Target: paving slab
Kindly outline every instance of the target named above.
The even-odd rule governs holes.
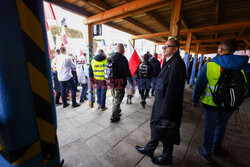
[[[80,107],[74,108],[70,106],[62,109],[62,105],[57,106],[57,115],[58,127],[57,131],[61,157],[65,159],[65,167],[153,167],[157,166],[152,163],[150,158],[137,152],[135,148],[136,145],[145,146],[150,138],[150,119],[154,98],[150,96],[147,100],[147,104],[144,109],[140,104],[140,96],[137,91],[132,100],[133,104],[126,104],[126,95],[121,104],[122,113],[120,122],[114,123],[110,123],[110,118],[112,111],[112,98],[109,93],[106,99],[107,110],[101,111],[96,108],[96,103],[94,103],[94,108],[90,108],[88,101],[82,103]],[[184,96],[182,124],[180,129],[181,137],[181,144],[174,146],[173,159],[174,166],[189,167],[204,167],[208,166],[203,161],[196,152],[197,147],[202,146],[203,120],[203,110],[201,106],[197,108],[193,107],[192,102],[192,89],[186,88]],[[232,167],[244,166],[248,167],[250,163],[250,123],[250,100],[246,99],[238,113],[234,113],[228,123],[225,138],[222,144],[223,156],[213,156],[213,166]],[[158,147],[155,152],[155,157],[162,155],[162,143],[160,142]]]

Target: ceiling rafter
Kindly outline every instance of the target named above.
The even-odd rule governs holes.
[[[108,10],[95,15],[89,17],[85,19],[85,24],[101,24],[115,20],[117,20],[134,15],[139,13],[143,13],[152,10],[167,6],[171,5],[172,3],[172,1],[159,0],[135,0],[124,4],[117,7],[112,8]]]
[[[169,30],[169,24],[159,15],[155,12],[153,11],[150,11],[146,12],[147,15],[151,17],[156,21],[162,26],[166,29]]]
[[[220,0],[215,0],[215,25],[219,25],[220,23]],[[218,36],[218,32],[215,33],[215,38],[219,37]]]
[[[156,31],[152,29],[144,24],[143,24],[136,20],[130,17],[126,17],[128,18],[123,18],[123,20],[124,20],[135,26],[144,30],[150,33],[155,33]],[[85,0],[87,1],[97,8],[103,10],[103,11],[107,11],[107,10],[111,9],[111,6],[110,6],[104,2],[99,0]],[[127,32],[129,31],[125,29]]]
[[[244,21],[246,22],[241,22],[225,24],[216,25],[203,27],[197,28],[185,29],[180,31],[180,34],[186,34],[190,32],[193,33],[201,32],[199,33],[210,31],[220,31],[225,30],[236,29],[240,28],[249,27],[250,25],[250,21]],[[170,35],[169,34],[169,32],[167,31],[158,33],[150,34],[146,34],[132,37],[133,39],[148,38],[162,37]]]

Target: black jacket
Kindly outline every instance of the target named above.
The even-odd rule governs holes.
[[[157,60],[154,56],[151,60],[151,64],[153,67],[153,76],[151,77],[157,77],[159,74],[161,70],[161,68],[159,60]]]
[[[127,79],[131,79],[131,74],[129,68],[128,61],[125,56],[117,52],[115,54],[111,56],[111,59],[113,64],[114,80],[115,85],[113,85],[117,88],[121,86],[123,88],[125,88],[127,84]]]
[[[182,112],[182,107],[184,91],[184,87],[186,72],[185,65],[183,61],[179,55],[175,55],[168,60],[163,68],[157,78],[156,85],[155,100],[153,106],[151,118],[151,123],[155,121],[164,120],[168,120],[174,122],[177,126],[177,127],[174,131],[175,136],[172,133],[168,135],[167,134],[165,135],[170,137],[166,139],[171,141],[168,143],[179,144],[180,140],[179,128],[181,124]]]

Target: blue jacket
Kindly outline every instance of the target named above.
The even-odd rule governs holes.
[[[211,61],[214,62],[219,65],[224,69],[230,69],[232,70],[243,69],[247,78],[248,82],[247,83],[248,93],[246,97],[250,97],[250,64],[248,64],[248,59],[250,59],[246,56],[232,55],[220,55],[222,56],[217,56],[212,59]],[[194,103],[198,103],[201,95],[202,95],[205,89],[208,82],[206,74],[207,70],[207,64],[205,64],[200,73],[195,84],[194,90],[193,93],[192,100]]]

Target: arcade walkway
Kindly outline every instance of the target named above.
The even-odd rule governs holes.
[[[88,102],[83,103],[79,108],[72,109],[71,106],[64,110],[61,106],[57,107],[58,133],[61,157],[65,159],[64,167],[142,167],[151,167],[156,166],[151,163],[151,159],[140,154],[135,150],[134,145],[144,146],[150,137],[150,132],[149,125],[150,115],[154,98],[150,96],[147,100],[147,104],[145,110],[139,105],[140,100],[137,90],[136,96],[133,100],[133,104],[128,105],[125,98],[121,106],[122,110],[121,122],[110,125],[109,121],[111,110],[112,96],[107,96],[107,102],[108,110],[102,112],[97,110],[96,107],[92,109],[88,107]],[[250,163],[250,100],[248,98],[242,106],[239,113],[236,113],[232,116],[227,128],[227,131],[223,145],[223,156],[219,157],[213,157],[214,161],[212,166],[229,167],[248,167]],[[187,88],[185,93],[184,104],[183,119],[181,129],[181,144],[174,147],[174,166],[196,167],[207,166],[196,153],[196,148],[202,145],[202,131],[203,127],[202,108],[194,108],[191,104],[191,99],[192,91]],[[162,149],[161,144],[155,153],[155,156],[160,156]]]

